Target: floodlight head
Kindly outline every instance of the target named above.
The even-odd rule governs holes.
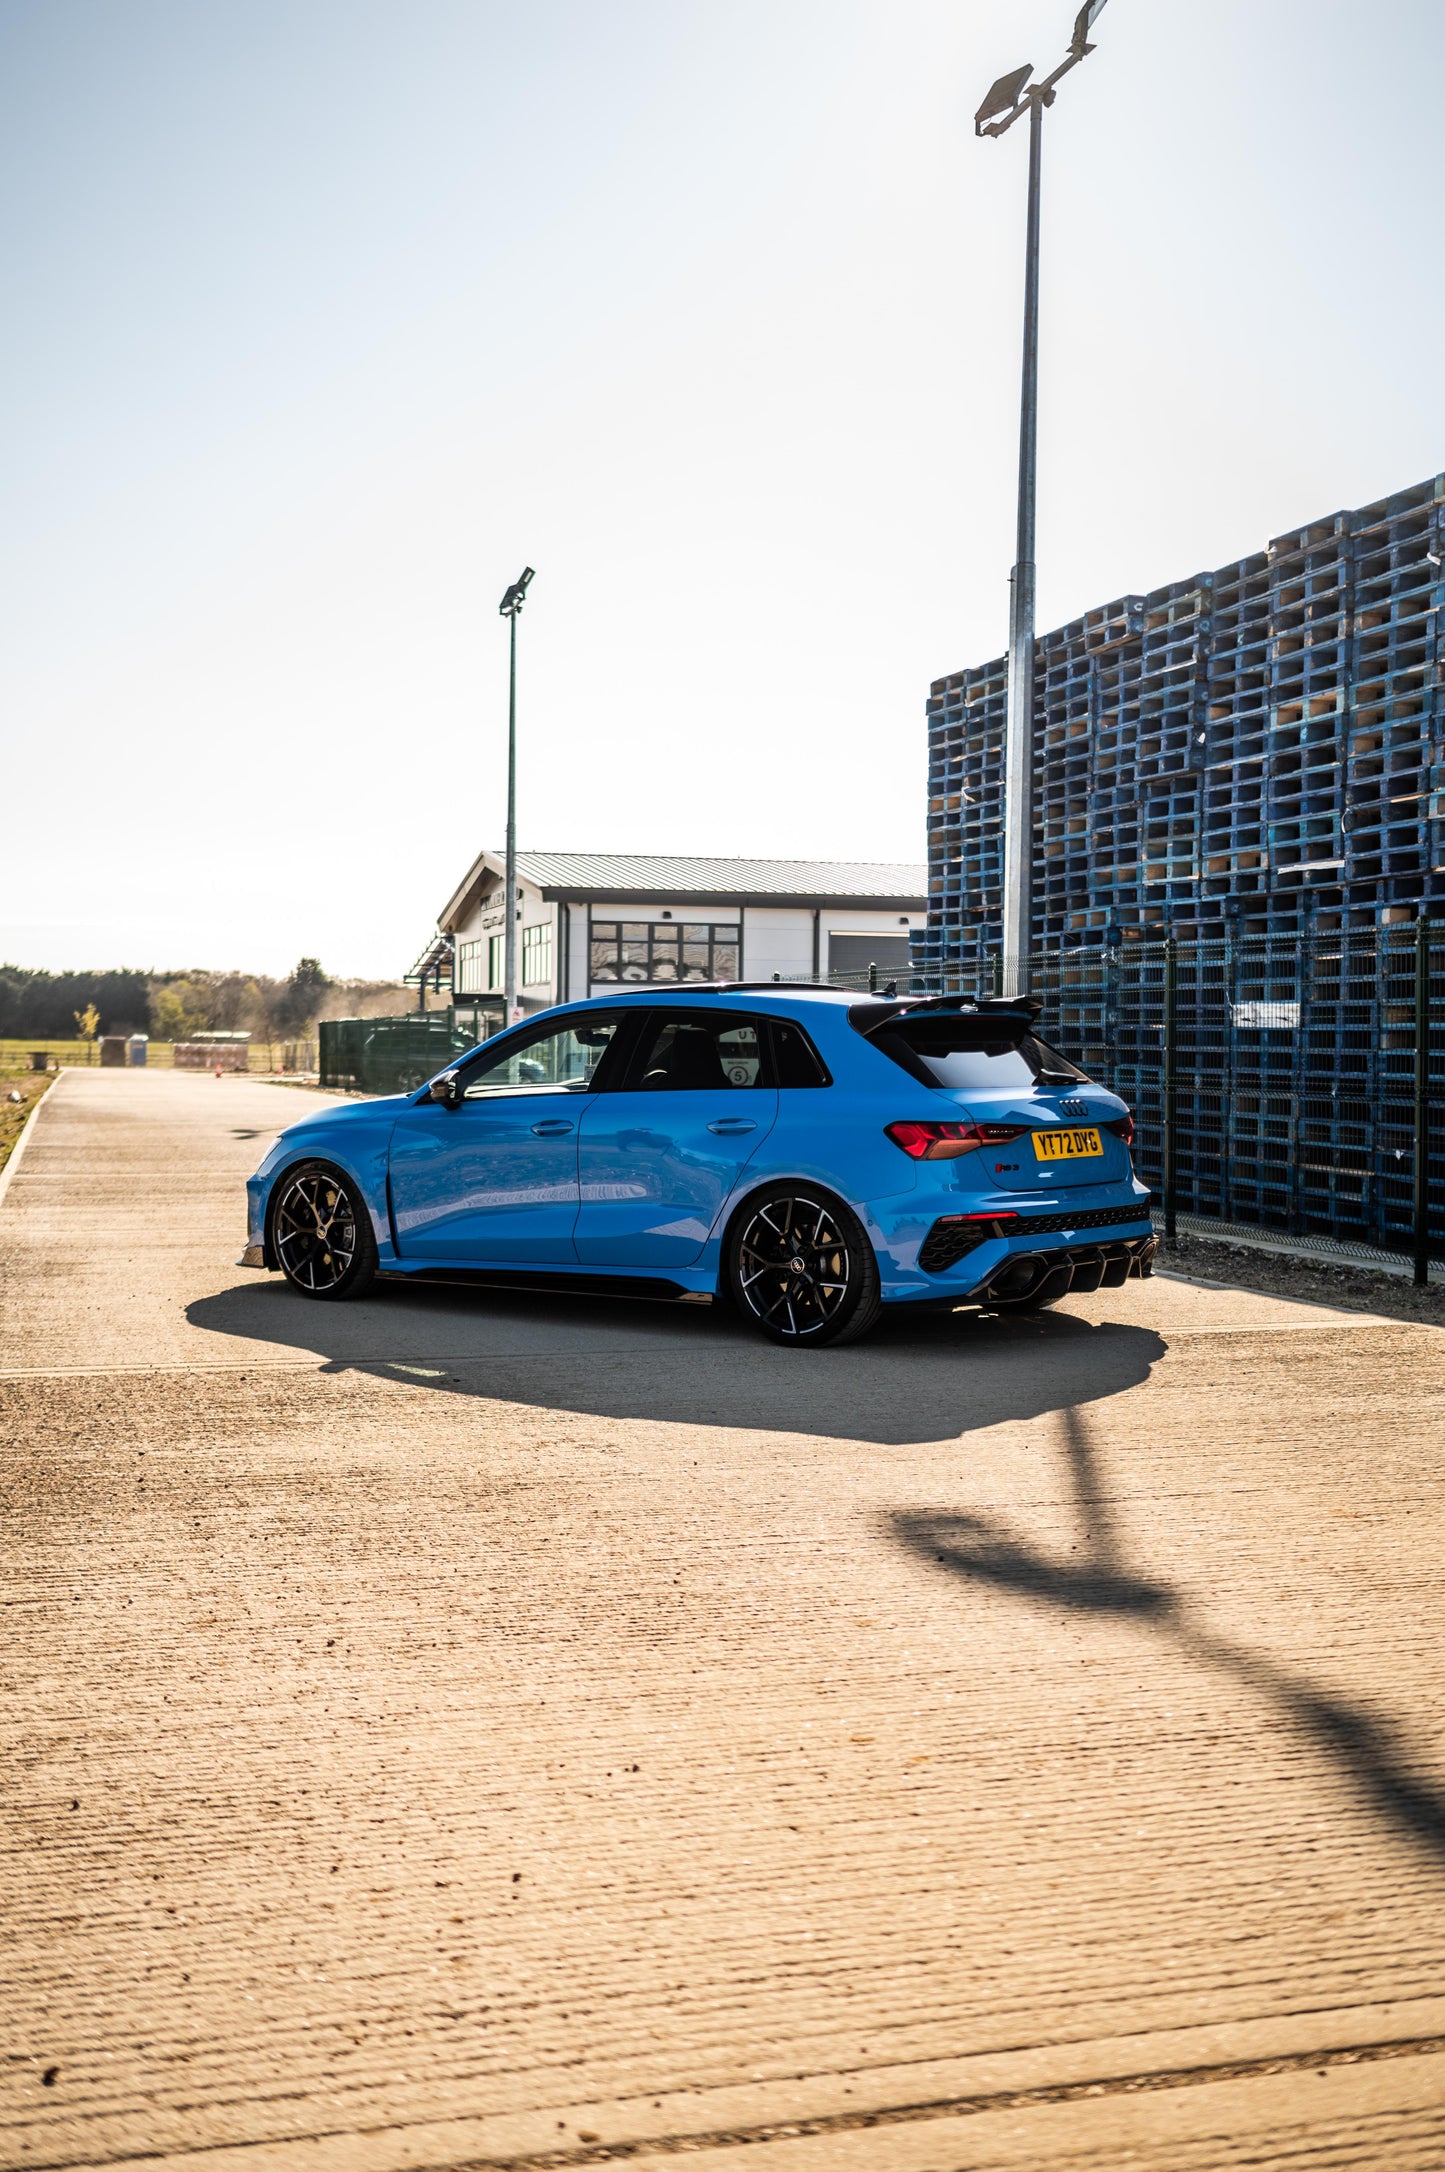
[[[1017,105],[1019,94],[1032,72],[1032,62],[999,79],[992,86],[975,115],[976,127],[1000,114],[1010,111]]]
[[[522,606],[528,586],[534,577],[534,569],[526,567],[517,581],[511,584],[505,592],[499,607],[500,615],[512,617]]]
[[[1070,41],[1070,52],[1081,56],[1086,48],[1089,32],[1106,4],[1106,0],[1085,0],[1076,17]]]

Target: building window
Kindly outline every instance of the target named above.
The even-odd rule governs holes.
[[[737,924],[592,921],[590,977],[593,982],[669,983],[737,980],[740,967],[740,932]]]
[[[477,994],[485,992],[490,984],[483,982],[481,977],[483,944],[480,939],[462,941],[457,948],[454,982],[454,993]]]
[[[488,941],[489,961],[487,986],[490,992],[503,989],[505,970],[505,935],[492,935]]]
[[[522,984],[529,987],[549,982],[551,978],[551,928],[548,923],[525,928],[522,933]]]

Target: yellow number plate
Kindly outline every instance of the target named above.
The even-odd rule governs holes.
[[[1098,1128],[1034,1130],[1033,1147],[1036,1157],[1041,1161],[1098,1156],[1102,1154],[1101,1136]]]

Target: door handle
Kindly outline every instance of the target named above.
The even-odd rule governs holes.
[[[570,1134],[575,1127],[571,1121],[556,1119],[550,1119],[537,1122],[531,1128],[533,1134],[542,1138],[555,1138]]]
[[[758,1127],[753,1119],[725,1117],[710,1123],[707,1127],[711,1133],[720,1135],[748,1133]]]

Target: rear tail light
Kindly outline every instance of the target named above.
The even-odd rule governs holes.
[[[912,1159],[952,1159],[966,1155],[986,1145],[1002,1144],[1021,1136],[1029,1127],[1024,1125],[980,1124],[969,1122],[903,1120],[886,1126],[886,1135]]]
[[[1105,1127],[1121,1139],[1126,1146],[1132,1146],[1135,1134],[1135,1127],[1132,1115],[1127,1113],[1121,1117],[1108,1122]]]
[[[887,1136],[913,1159],[944,1159],[961,1157],[978,1149],[984,1143],[980,1127],[969,1122],[932,1122],[905,1120],[885,1126]]]

